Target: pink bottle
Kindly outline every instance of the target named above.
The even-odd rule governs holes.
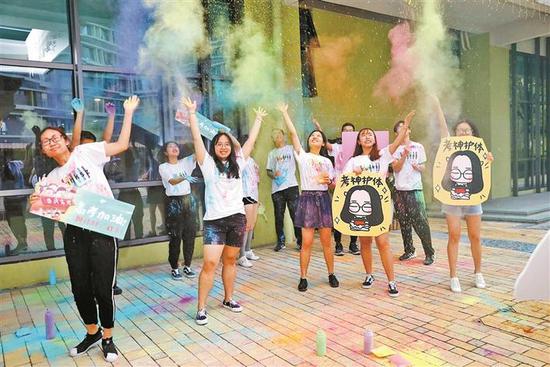
[[[374,348],[374,333],[370,330],[366,329],[364,333],[364,353],[366,354],[370,354]]]

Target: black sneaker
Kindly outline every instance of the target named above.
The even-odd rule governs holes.
[[[115,284],[115,286],[113,288],[113,294],[115,295],[119,295],[123,293],[123,290]]]
[[[303,278],[300,278],[300,283],[299,281],[298,289],[300,292],[304,292],[307,291],[308,285],[307,279]]]
[[[106,361],[111,363],[117,360],[118,356],[118,353],[115,345],[111,336],[111,338],[107,338],[102,340],[102,347],[104,358]]]
[[[83,354],[87,352],[91,348],[95,346],[100,344],[102,339],[102,330],[100,327],[97,332],[93,335],[87,334],[81,343],[80,343],[69,351],[70,356],[75,357]]]
[[[172,279],[177,280],[182,280],[182,275],[179,271],[179,269],[173,269],[171,272]]]
[[[354,255],[360,255],[360,251],[356,243],[350,243],[349,248],[349,252]]]
[[[278,251],[282,250],[286,248],[286,245],[283,243],[279,243],[275,246],[274,251],[276,252],[280,252]]]
[[[243,310],[242,306],[235,301],[231,300],[227,301],[224,300],[222,303],[223,307],[224,307],[231,310],[233,312],[240,312]]]
[[[399,258],[400,261],[404,261],[412,259],[416,257],[416,253],[414,252],[404,252]]]
[[[368,289],[371,288],[372,285],[375,279],[374,279],[373,275],[369,274],[368,274],[365,279],[365,280],[362,284],[362,288]]]
[[[184,266],[183,269],[183,274],[188,278],[195,278],[197,275],[195,271],[190,267],[188,266]]]
[[[342,244],[340,243],[336,243],[335,248],[335,255],[338,256],[342,256],[344,255],[343,248]]]
[[[332,288],[336,288],[339,287],[339,282],[334,274],[329,274],[328,279],[329,279],[329,283]]]
[[[390,281],[388,284],[388,292],[390,296],[391,297],[395,297],[399,296],[399,292],[397,289],[396,282],[394,281]]]
[[[208,323],[208,316],[205,307],[197,312],[195,320],[198,325],[204,325]]]
[[[434,263],[435,259],[435,255],[430,255],[432,256],[426,256],[426,257],[423,263],[425,265],[430,265]]]

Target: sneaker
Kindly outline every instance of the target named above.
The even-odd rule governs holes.
[[[171,272],[172,279],[177,280],[182,280],[183,277],[182,276],[178,269],[173,269]]]
[[[374,279],[373,275],[369,274],[368,274],[365,279],[365,280],[362,284],[362,288],[367,289],[371,288],[372,285],[375,279]]]
[[[76,347],[72,348],[69,352],[70,356],[75,357],[83,354],[87,352],[91,348],[95,346],[100,344],[102,339],[102,330],[100,327],[97,332],[93,335],[87,334],[86,335],[82,342],[79,343]]]
[[[429,265],[433,264],[435,260],[435,255],[430,255],[432,256],[426,256],[425,260],[424,260],[423,264],[428,266]]]
[[[113,288],[113,294],[116,295],[121,295],[123,292],[123,290],[115,284],[115,286]]]
[[[183,269],[183,274],[188,278],[195,278],[197,275],[195,271],[190,267],[188,266],[184,266]]]
[[[483,276],[482,273],[475,273],[475,286],[478,288],[485,288],[486,286],[486,284]]]
[[[400,261],[404,261],[412,259],[416,257],[416,252],[406,252],[400,256],[399,259]]]
[[[399,292],[397,288],[396,283],[395,281],[390,281],[388,284],[388,292],[390,297],[395,297],[399,296]]]
[[[300,292],[304,292],[307,291],[308,285],[307,279],[303,278],[300,278],[300,283],[299,281],[298,289]]]
[[[328,279],[329,279],[329,283],[332,288],[336,288],[339,287],[339,282],[334,274],[329,274]]]
[[[342,256],[344,255],[343,248],[342,244],[340,243],[336,243],[335,248],[335,255],[338,256]]]
[[[223,307],[224,307],[231,310],[233,312],[240,312],[243,310],[242,306],[235,301],[231,300],[227,301],[224,300],[222,303]]]
[[[208,316],[205,307],[197,312],[195,320],[198,325],[204,325],[208,323]]]
[[[286,245],[283,243],[279,243],[275,246],[274,251],[276,252],[280,252],[278,251],[282,250],[286,248]]]
[[[360,251],[356,243],[350,243],[349,248],[349,253],[353,254],[354,255],[360,255]]]
[[[450,288],[453,292],[458,293],[462,292],[461,291],[461,288],[459,280],[457,277],[452,277],[450,280]]]
[[[301,244],[297,244],[296,246],[296,250],[299,252],[301,252],[302,246]]]
[[[111,336],[111,338],[107,338],[102,340],[102,347],[104,358],[106,361],[111,363],[117,360],[118,356],[118,353],[115,345]]]
[[[245,251],[245,255],[248,260],[251,260],[256,261],[260,259],[260,257],[254,254],[255,253],[251,250],[249,251]]]
[[[248,260],[246,256],[243,256],[239,258],[237,262],[238,264],[239,265],[243,267],[249,268],[253,266],[253,264]]]

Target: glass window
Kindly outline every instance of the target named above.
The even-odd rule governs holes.
[[[71,55],[68,29],[67,4],[66,0],[0,0],[0,7],[1,11],[0,18],[0,57],[13,59],[50,62],[71,63]]]

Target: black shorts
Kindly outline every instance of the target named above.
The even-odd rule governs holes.
[[[244,197],[243,200],[244,205],[246,205],[257,204],[258,202],[251,197]]]
[[[214,220],[205,220],[203,223],[203,243],[206,245],[225,245],[233,247],[241,247],[246,225],[246,218],[244,214],[239,213],[230,216]]]

